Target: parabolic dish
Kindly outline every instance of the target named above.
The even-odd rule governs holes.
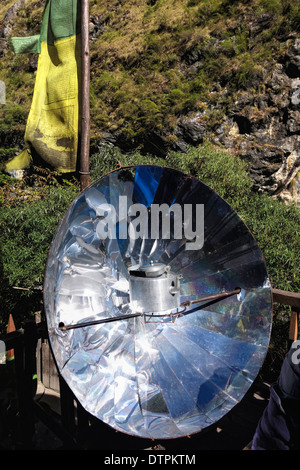
[[[114,171],[99,179],[79,194],[65,215],[52,242],[46,266],[44,286],[44,303],[51,347],[60,373],[86,410],[116,430],[135,436],[154,439],[169,439],[197,433],[220,419],[241,400],[255,379],[264,360],[269,343],[272,313],[272,300],[270,284],[262,254],[253,237],[244,223],[230,206],[210,188],[195,178],[173,169],[156,166],[138,166]],[[154,265],[159,270],[165,264],[180,281],[180,300],[185,306],[176,317],[159,315],[163,312],[156,311],[156,316],[130,316],[134,311],[130,302],[129,268],[138,266],[147,267]],[[161,231],[151,238],[150,227],[151,208],[168,204],[170,219],[170,233],[163,237]],[[148,221],[147,232],[136,226],[135,239],[128,237],[130,223],[135,220],[130,209],[135,203],[146,208]],[[175,204],[190,216],[181,219],[182,237],[175,233],[175,221],[171,216]],[[238,287],[241,292],[210,302],[188,303],[213,294],[232,291]],[[73,325],[122,316],[124,319],[63,330],[59,328],[60,324]],[[199,236],[199,247],[191,249],[191,231]],[[153,297],[153,303],[162,298],[147,289],[146,302]],[[202,217],[203,227],[197,225],[196,214]],[[150,268],[150,276],[156,275]],[[110,226],[106,220],[114,221]]]

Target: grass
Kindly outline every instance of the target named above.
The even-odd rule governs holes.
[[[154,133],[168,135],[170,143],[174,141],[177,116],[200,110],[205,102],[207,107],[211,101],[211,92],[215,83],[220,82],[228,88],[227,98],[218,94],[220,113],[224,115],[231,101],[231,96],[239,89],[252,87],[254,94],[259,92],[259,88],[264,78],[266,64],[279,57],[288,41],[280,39],[299,27],[299,12],[293,0],[249,0],[245,2],[222,0],[170,0],[166,1],[132,0],[106,0],[102,2],[90,2],[90,18],[99,20],[102,27],[101,32],[91,38],[91,107],[92,137],[99,140],[106,133],[117,133],[125,148],[138,148],[146,137]],[[2,59],[0,65],[0,80],[4,80],[7,86],[7,104],[0,118],[0,132],[7,141],[25,126],[34,86],[34,76],[32,68],[32,55],[14,56],[10,50]],[[18,36],[38,34],[43,8],[41,4],[33,0],[19,9],[12,26],[12,35]],[[263,29],[256,34],[251,31],[253,19],[259,15],[266,15],[267,20]],[[198,51],[199,57],[193,70],[186,62],[186,56],[192,51]],[[4,17],[7,10],[14,2],[5,1],[0,8],[0,18]],[[214,128],[214,116],[208,114],[209,127]],[[20,105],[23,110],[21,114],[17,112]]]
[[[283,28],[283,20],[287,31],[296,20],[284,18],[281,2],[267,1],[230,2],[219,0],[195,2],[182,0],[178,2],[139,2],[137,13],[135,1],[122,2],[122,8],[118,9],[116,3],[111,9],[111,14],[100,37],[93,42],[93,52],[95,59],[92,83],[104,80],[108,71],[111,80],[106,89],[94,93],[100,98],[101,112],[94,108],[92,120],[96,123],[95,128],[109,131],[118,128],[122,134],[124,121],[126,121],[125,139],[134,137],[138,145],[142,142],[146,131],[143,118],[136,120],[136,114],[147,114],[147,127],[158,132],[164,127],[170,135],[175,129],[167,125],[177,116],[198,110],[200,102],[209,101],[212,84],[223,78],[232,93],[238,89],[254,84],[256,88],[263,78],[265,60],[271,62],[273,57],[279,52],[279,43],[274,29]],[[249,23],[237,21],[242,13],[245,18],[255,12],[259,14],[271,13],[270,24],[256,37],[252,37]],[[184,56],[188,50],[199,50],[201,64],[194,73],[188,72],[183,65]],[[156,107],[153,113],[146,108],[133,105],[135,98],[139,101],[155,103]],[[106,5],[94,5],[91,12],[100,15]],[[123,80],[118,89],[111,89],[112,81],[117,88],[120,71],[123,72]],[[296,15],[292,2],[287,2],[291,7],[285,9],[291,17]],[[103,115],[103,104],[106,105],[107,120]],[[101,69],[95,69],[98,59],[102,65]],[[223,115],[228,103],[223,103]],[[122,106],[117,105],[121,96]],[[100,114],[102,118],[101,122],[96,118]],[[112,127],[110,116],[114,118]]]
[[[14,180],[2,174],[0,180],[0,264],[1,290],[0,331],[5,327],[9,314],[13,312],[16,327],[20,329],[24,322],[32,317],[33,313],[41,308],[41,291],[34,289],[42,287],[46,260],[50,244],[57,226],[67,208],[78,192],[78,185],[68,182],[58,183],[56,176],[46,169],[35,169],[35,175],[23,181]]]

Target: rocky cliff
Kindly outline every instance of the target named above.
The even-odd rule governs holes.
[[[242,88],[235,93],[235,98],[223,113],[222,106],[229,92],[226,85],[222,87],[217,84],[220,105],[217,103],[206,110],[192,115],[179,118],[175,133],[178,138],[174,147],[184,151],[187,145],[197,145],[207,138],[217,145],[221,145],[234,152],[241,158],[249,163],[250,173],[253,179],[253,185],[259,191],[267,192],[272,195],[276,195],[287,201],[296,201],[300,204],[300,62],[300,39],[295,39],[292,45],[277,63],[268,64],[261,79],[250,88]],[[221,111],[219,122],[211,128],[211,115],[217,111]]]
[[[187,145],[197,145],[208,139],[217,145],[221,145],[234,152],[241,158],[248,162],[255,189],[276,195],[287,201],[296,201],[300,204],[300,71],[300,39],[291,34],[290,45],[284,53],[275,60],[266,63],[260,79],[256,79],[247,87],[241,87],[227,99],[230,94],[230,82],[223,84],[216,82],[213,87],[213,92],[219,97],[203,111],[179,117],[174,133],[177,139],[173,144],[173,148],[185,151]],[[189,54],[189,65],[197,67],[197,55]],[[256,30],[255,24],[260,20],[253,20],[251,24],[252,29]],[[161,134],[156,144],[161,147]],[[218,112],[218,120],[214,123],[214,116]]]
[[[185,151],[189,145],[198,145],[207,140],[226,148],[248,162],[255,189],[300,204],[300,35],[300,2],[288,0],[249,0],[244,2],[223,0],[163,0],[109,0],[90,3],[92,149],[97,148],[103,141],[118,146],[125,151],[137,148],[162,156],[173,150]],[[37,61],[37,55],[14,57],[8,47],[10,36],[38,34],[44,2],[31,0],[4,1],[0,8],[0,80],[6,82],[8,92],[6,108],[0,123],[0,135],[3,147],[22,147],[22,136],[29,107]],[[19,111],[17,123],[11,117],[15,106]],[[5,125],[8,115],[11,123],[9,131]]]
[[[247,160],[250,165],[250,172],[253,178],[255,188],[279,196],[287,201],[294,200],[300,203],[300,181],[299,177],[300,163],[300,63],[300,39],[295,39],[292,45],[280,59],[265,70],[261,82],[252,90],[241,90],[238,94],[237,98],[225,115],[222,124],[216,130],[216,136],[212,138],[214,142],[223,144],[227,148],[234,150],[241,158]]]

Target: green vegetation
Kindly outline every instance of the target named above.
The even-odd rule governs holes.
[[[299,29],[299,9],[293,0],[248,0],[244,2],[224,0],[170,0],[166,2],[162,0],[107,0],[90,4],[91,24],[95,25],[91,33],[91,107],[92,137],[99,138],[108,132],[116,133],[126,148],[138,148],[147,136],[155,132],[170,136],[170,142],[174,141],[176,118],[180,115],[203,110],[203,102],[207,110],[212,100],[219,103],[220,120],[235,92],[242,87],[253,87],[254,93],[266,70],[266,64],[271,67],[273,59],[278,60],[292,41],[290,33]],[[6,141],[18,135],[20,144],[30,106],[34,83],[34,73],[37,56],[33,54],[17,56],[7,49],[0,62],[0,79],[7,84],[7,103],[0,116],[0,136],[4,136]],[[19,9],[11,27],[11,36],[27,36],[38,34],[44,6],[40,2],[33,0]],[[219,82],[229,90],[225,99],[221,92],[211,93],[213,86]],[[0,20],[14,2],[4,1],[0,8]],[[216,124],[215,116],[207,113],[209,126],[213,129]],[[263,27],[258,27],[257,19],[263,21]]]
[[[282,46],[277,37],[287,35],[297,24],[297,11],[292,1],[261,0],[242,2],[222,0],[202,1],[184,0],[173,2],[138,2],[132,1],[116,2],[106,2],[94,4],[91,9],[92,14],[103,17],[103,33],[92,41],[92,85],[97,99],[92,109],[93,132],[98,133],[117,130],[122,140],[141,144],[146,133],[159,132],[162,126],[172,135],[176,116],[199,110],[203,102],[210,103],[213,84],[220,82],[226,85],[232,94],[242,87],[255,86],[263,77],[266,61],[272,64],[272,59],[280,55]],[[258,16],[265,19],[264,27],[255,32],[252,22]],[[228,103],[223,102],[223,114]],[[151,103],[150,109],[142,103]],[[99,83],[105,84],[99,90]],[[215,124],[212,116],[211,125]]]
[[[54,174],[44,169],[35,169],[35,174],[22,181],[12,179],[6,175],[0,174],[0,266],[1,290],[0,297],[1,301],[0,318],[0,332],[4,331],[10,312],[14,317],[15,323],[17,328],[21,327],[32,315],[36,311],[41,310],[41,292],[47,254],[56,229],[61,218],[78,191],[78,185],[68,181],[59,183]]]

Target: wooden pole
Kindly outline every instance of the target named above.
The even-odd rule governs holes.
[[[89,159],[90,147],[90,61],[89,38],[89,0],[81,0],[81,55],[82,53],[81,61],[82,65],[81,82],[81,143],[80,166],[80,180],[81,190],[85,189],[90,183]]]
[[[293,342],[298,339],[298,320],[300,309],[300,293],[293,292],[280,290],[272,288],[272,292],[273,302],[277,302],[282,304],[291,306],[293,310],[291,312],[290,324],[289,333],[289,337],[287,341],[287,349],[289,350]]]
[[[7,328],[7,333],[10,333],[16,331],[16,329],[13,318],[12,314],[10,314],[9,317]],[[11,349],[7,351],[7,359],[9,360],[14,359],[14,349]]]
[[[289,333],[289,340],[292,342],[296,341],[298,338],[298,314],[297,310],[295,311],[291,311],[291,315]]]

